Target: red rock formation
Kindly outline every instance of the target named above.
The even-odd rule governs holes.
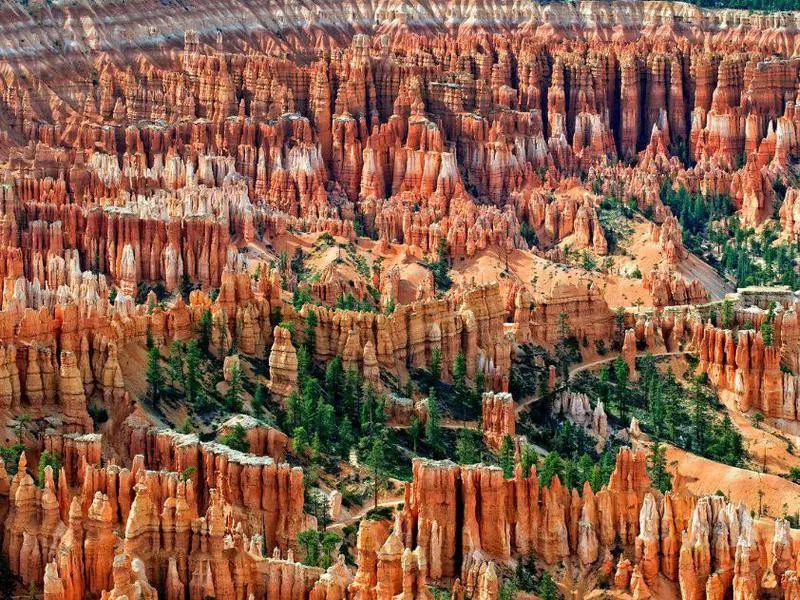
[[[628,367],[628,374],[631,379],[636,379],[637,375],[636,366],[636,360],[637,348],[635,331],[632,329],[627,329],[625,333],[624,339],[621,352],[621,356],[625,361]]]
[[[265,425],[253,418],[243,415],[238,415],[229,419],[220,425],[217,433],[222,437],[235,425],[242,425],[245,429],[250,453],[261,456],[268,456],[278,462],[283,461],[289,449],[289,437],[278,429]]]
[[[686,260],[679,223],[658,197],[665,181],[705,198],[728,194],[745,225],[758,225],[773,214],[775,180],[791,181],[791,166],[800,156],[797,51],[798,22],[793,14],[710,11],[687,4],[616,2],[604,7],[565,3],[361,4],[250,6],[245,26],[230,28],[231,7],[207,3],[189,10],[170,2],[158,9],[135,1],[1,7],[0,156],[0,407],[10,419],[23,413],[51,427],[39,447],[60,454],[63,466],[57,484],[49,471],[40,489],[22,466],[10,483],[0,470],[0,494],[9,494],[3,547],[24,584],[43,581],[47,598],[183,598],[430,598],[426,581],[461,577],[454,594],[496,599],[505,562],[534,552],[550,565],[573,555],[611,574],[607,551],[618,535],[632,551],[616,565],[615,585],[641,599],[656,593],[659,573],[679,584],[686,598],[760,595],[767,554],[743,511],[703,498],[689,521],[691,500],[650,491],[642,453],[623,452],[607,489],[564,490],[557,478],[542,487],[533,472],[505,480],[498,469],[417,462],[400,522],[363,528],[356,579],[340,561],[324,573],[262,552],[288,553],[305,523],[301,471],[279,463],[288,448],[286,435],[243,417],[253,455],[152,428],[136,382],[124,378],[145,340],[163,349],[193,337],[202,315],[211,313],[211,352],[268,360],[270,392],[281,403],[298,387],[297,355],[307,315],[318,317],[311,357],[323,365],[338,355],[374,386],[425,366],[440,351],[444,381],[463,352],[469,379],[483,372],[488,389],[506,391],[516,343],[556,344],[565,324],[580,341],[610,340],[615,326],[603,287],[614,275],[568,271],[559,264],[570,247],[604,257],[613,245],[601,223],[600,195],[633,202],[653,219],[650,239],[668,264]],[[622,353],[634,375],[636,345],[678,347],[688,323],[701,368],[715,385],[771,417],[796,421],[800,408],[796,314],[778,310],[774,348],[753,332],[732,333],[692,323],[677,310],[640,319],[626,334]],[[709,297],[701,285],[661,268],[644,276],[655,307],[704,303]],[[349,255],[374,257],[351,272],[319,255],[307,280],[281,253],[323,238],[325,232]],[[557,409],[602,440],[607,436],[604,410],[578,395],[560,394]],[[513,403],[499,392],[485,399],[484,425],[491,444],[514,432]],[[772,574],[786,596],[797,583],[786,527],[778,525],[770,557]],[[797,190],[788,190],[780,216],[785,238],[798,238]],[[445,249],[455,284],[448,293],[429,269],[409,279]],[[345,292],[380,306],[380,313],[330,309]],[[387,411],[399,423],[417,412],[413,402],[391,402]],[[103,405],[110,415],[97,436],[87,407]],[[299,309],[288,298],[307,289],[313,302]],[[461,269],[498,283],[472,285]]]
[[[731,331],[697,323],[694,327],[691,343],[699,354],[701,372],[707,373],[711,382],[718,388],[734,392],[740,411],[755,409],[767,416],[792,420],[798,420],[798,388],[796,375],[781,372],[781,346],[765,347],[762,335],[751,330],[741,330],[735,339]],[[776,336],[780,339],[782,314],[775,321]]]
[[[669,270],[654,267],[650,272],[644,275],[643,282],[645,289],[649,290],[653,298],[653,304],[658,307],[696,304],[703,304],[709,300],[709,294],[703,287],[700,281],[696,279],[688,283],[679,275]]]
[[[448,462],[438,463],[414,460],[414,482],[406,489],[406,503],[401,520],[405,545],[417,544],[429,558],[428,576],[433,579],[465,575],[479,556],[507,560],[513,555],[526,555],[533,550],[550,564],[567,557],[572,551],[590,557],[599,539],[602,545],[610,545],[617,534],[633,543],[639,529],[639,512],[650,484],[645,469],[645,454],[624,451],[618,456],[617,467],[608,486],[595,495],[586,490],[587,515],[596,516],[596,522],[591,523],[591,532],[582,527],[580,537],[578,523],[584,503],[576,491],[571,495],[555,477],[550,486],[540,487],[534,468],[530,475],[517,472],[513,480],[504,480],[501,469],[480,466],[460,467]],[[456,561],[456,534],[461,530],[463,561],[460,568]],[[509,513],[504,508],[510,501],[516,509]]]
[[[498,450],[507,435],[514,439],[516,419],[515,404],[510,393],[503,393],[485,392],[482,399],[482,423],[484,438],[488,445]]]
[[[269,358],[270,376],[270,391],[279,401],[288,397],[297,386],[297,358],[295,349],[292,343],[290,330],[279,325],[273,331],[273,343]]]

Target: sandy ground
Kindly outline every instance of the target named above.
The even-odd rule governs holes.
[[[800,486],[776,475],[759,473],[722,464],[703,458],[668,445],[667,460],[689,491],[696,495],[714,494],[720,491],[732,501],[745,503],[751,510],[758,511],[760,505],[769,516],[778,517],[784,514],[792,514],[800,512]]]
[[[450,274],[455,284],[462,286],[494,282],[499,282],[504,291],[513,283],[526,284],[534,295],[547,293],[555,281],[560,285],[591,286],[600,291],[610,307],[642,305],[652,307],[652,295],[644,288],[643,280],[630,276],[637,269],[643,274],[649,273],[652,268],[664,264],[666,259],[658,244],[650,240],[650,223],[637,214],[631,222],[632,231],[615,255],[610,257],[614,263],[606,273],[595,270],[589,271],[579,267],[558,264],[521,250],[505,251],[493,248],[477,252],[473,257],[454,258]],[[316,272],[320,272],[331,264],[337,264],[336,274],[346,280],[358,278],[358,272],[348,263],[346,250],[338,245],[348,243],[344,238],[336,238],[337,245],[324,249],[314,248],[321,233],[301,234],[287,233],[273,239],[269,248],[257,242],[249,246],[252,253],[265,260],[274,259],[282,250],[291,258],[297,247],[301,248],[310,255],[307,265]],[[380,257],[384,271],[395,266],[401,269],[399,302],[407,303],[415,300],[419,286],[427,275],[427,269],[418,263],[425,258],[419,248],[398,244],[390,245],[380,253],[378,243],[367,238],[361,238],[356,243],[357,251],[370,266]],[[674,267],[689,280],[700,279],[709,290],[713,298],[721,297],[728,289],[727,284],[706,264],[693,256]],[[594,256],[599,267],[607,257]],[[561,247],[568,246],[570,239],[560,242]]]
[[[119,360],[127,390],[131,396],[137,399],[141,397],[146,393],[147,387],[146,377],[148,357],[147,356],[147,349],[142,345],[133,341],[124,346],[120,352]]]
[[[735,398],[733,393],[722,391],[719,398],[727,408],[730,415],[735,424],[744,436],[754,467],[763,470],[765,465],[768,473],[782,475],[788,473],[791,467],[800,467],[800,451],[797,436],[785,433],[767,422],[762,423],[759,428],[755,427],[750,419],[754,411],[744,414],[737,410],[735,406]],[[789,442],[793,447],[792,452],[789,451]]]

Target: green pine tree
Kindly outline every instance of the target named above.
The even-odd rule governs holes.
[[[653,486],[663,493],[671,490],[671,478],[667,470],[666,453],[666,447],[656,440],[651,448],[650,456],[648,458],[648,466],[647,470]]]
[[[561,458],[556,452],[550,452],[545,458],[539,471],[540,483],[544,486],[548,486],[554,476],[559,476],[560,479],[563,479],[564,473],[564,466]]]
[[[220,439],[220,443],[240,452],[249,452],[250,448],[249,442],[247,439],[247,432],[241,424],[237,423]]]
[[[466,419],[472,416],[472,412],[473,404],[471,391],[467,385],[466,376],[467,372],[465,355],[460,351],[454,362],[453,369],[453,394],[456,404],[459,408],[462,419]]]
[[[505,478],[508,479],[514,477],[514,456],[515,452],[514,443],[512,439],[509,435],[505,435],[502,441],[499,456],[499,461]]]
[[[428,399],[428,413],[425,425],[425,440],[434,453],[438,454],[441,448],[442,434],[440,423],[440,414],[437,396],[435,390],[431,388]]]
[[[164,383],[160,365],[160,354],[157,347],[152,347],[148,352],[148,361],[147,366],[146,379],[148,386],[148,395],[154,406],[158,406],[162,398]]]
[[[226,409],[230,412],[242,412],[242,401],[241,397],[242,389],[242,378],[241,371],[238,365],[233,365],[230,371],[230,381],[224,397],[224,404]]]
[[[316,349],[316,329],[318,322],[317,313],[313,310],[309,310],[306,316],[304,324],[304,345],[308,351],[312,357]]]
[[[456,445],[456,454],[459,463],[467,465],[474,464],[481,462],[481,454],[479,446],[480,440],[474,431],[466,428],[458,430]]]
[[[384,431],[373,436],[371,442],[369,452],[367,458],[367,463],[370,469],[372,475],[374,500],[374,508],[378,508],[378,498],[380,490],[387,480],[388,458],[388,443]]]
[[[200,319],[198,321],[198,345],[203,352],[208,353],[210,344],[212,330],[213,328],[213,318],[210,310],[206,309],[201,315]]]
[[[184,389],[188,402],[197,408],[197,403],[201,390],[201,384],[199,367],[201,358],[199,345],[195,340],[191,340],[186,347]]]

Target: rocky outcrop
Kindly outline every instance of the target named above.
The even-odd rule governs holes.
[[[643,281],[644,286],[650,293],[653,299],[653,305],[657,307],[702,304],[709,300],[709,295],[698,279],[687,282],[683,277],[669,269],[654,268],[649,272],[644,274]]]
[[[246,415],[236,415],[222,423],[218,430],[218,436],[223,436],[235,426],[240,425],[245,429],[250,453],[261,456],[267,456],[278,462],[282,462],[289,450],[290,444],[289,437],[278,429],[264,424],[253,418]]]
[[[555,395],[552,407],[552,414],[564,416],[575,424],[580,426],[598,442],[598,448],[602,448],[610,434],[607,416],[602,402],[598,401],[592,410],[589,398],[585,394],[568,391],[562,391]]]
[[[262,535],[265,546],[270,553],[276,547],[283,551],[295,544],[297,534],[304,527],[303,506],[303,476],[301,468],[293,468],[285,463],[277,463],[270,457],[242,453],[213,442],[199,442],[197,436],[177,434],[173,431],[143,428],[131,418],[121,432],[126,438],[125,444],[131,455],[140,454],[143,458],[143,467],[181,474],[190,468],[194,493],[197,497],[197,510],[202,513],[211,501],[211,490],[215,490],[227,506],[227,512],[242,524],[246,533]]]
[[[485,392],[482,398],[482,424],[484,439],[490,447],[499,450],[505,437],[509,436],[514,440],[516,423],[515,404],[511,394],[505,393]]]
[[[460,467],[452,463],[415,460],[413,469],[414,479],[406,488],[406,502],[401,521],[405,546],[416,543],[429,559],[427,574],[431,579],[464,576],[479,557],[507,561],[513,556],[526,556],[533,551],[550,565],[574,553],[593,556],[598,545],[609,546],[618,534],[625,543],[633,544],[639,532],[639,513],[650,484],[645,468],[646,455],[623,450],[618,457],[616,469],[607,487],[595,493],[586,485],[583,497],[576,491],[570,492],[563,487],[556,476],[549,485],[541,486],[534,468],[528,475],[517,471],[513,479],[505,480],[501,470],[495,467],[476,466]],[[596,519],[578,527],[584,505],[586,514]],[[456,536],[460,537],[463,558],[458,565]],[[507,503],[515,507],[513,511],[506,511]]]
[[[279,325],[274,328],[273,335],[273,343],[269,357],[270,381],[270,390],[277,401],[281,401],[288,397],[297,386],[297,358],[296,351],[292,343],[290,330]]]
[[[63,468],[35,483],[24,457],[11,481],[0,469],[0,495],[8,495],[2,550],[24,584],[43,582],[48,600],[84,598],[255,599],[431,598],[427,584],[458,579],[453,597],[498,598],[505,568],[530,553],[550,565],[569,559],[613,577],[615,586],[639,599],[656,595],[662,574],[688,597],[757,597],[771,571],[770,593],[790,596],[797,584],[795,551],[784,523],[776,524],[770,550],[744,510],[717,499],[658,493],[649,487],[643,452],[622,451],[608,487],[566,490],[558,478],[542,482],[534,471],[506,479],[498,468],[417,461],[398,522],[376,521],[360,530],[356,576],[340,559],[326,571],[294,562],[298,533],[315,525],[304,513],[303,471],[281,462],[289,449],[287,436],[242,414],[220,427],[245,426],[251,453],[152,427],[136,370],[144,343],[163,350],[203,334],[229,382],[235,364],[265,384],[278,404],[297,390],[301,343],[319,367],[338,356],[374,387],[391,389],[439,355],[442,379],[449,383],[456,358],[464,355],[468,380],[485,375],[484,430],[492,448],[516,432],[509,377],[519,343],[551,347],[573,335],[582,349],[614,338],[618,328],[610,304],[639,291],[639,281],[613,273],[612,261],[591,262],[623,248],[613,220],[633,206],[653,223],[634,220],[636,239],[646,246],[636,264],[665,263],[640,282],[657,308],[704,303],[710,297],[699,281],[678,274],[688,257],[678,216],[659,199],[663,184],[687,191],[693,205],[729,196],[743,226],[759,226],[772,215],[799,155],[797,14],[707,10],[685,3],[402,3],[248,3],[152,6],[132,0],[123,2],[5,4],[0,9],[0,118],[0,408],[10,421],[26,412],[44,434],[38,448],[60,455]],[[794,422],[800,410],[797,316],[789,305],[776,311],[772,343],[758,333],[765,311],[735,319],[737,334],[702,324],[707,307],[627,315],[619,345],[633,378],[637,346],[695,349],[712,384],[737,397],[739,408]],[[609,434],[604,409],[578,394],[559,393],[555,408],[602,443]],[[783,238],[797,239],[797,190],[789,189],[779,211]],[[393,398],[386,408],[392,424],[426,416],[425,404]],[[331,308],[351,293],[360,311]],[[582,269],[568,266],[575,249],[586,259]],[[608,558],[618,539],[627,552],[618,560]],[[299,263],[312,244],[316,254],[307,266]],[[184,413],[170,404],[165,420]],[[642,444],[635,420],[629,433]]]
[[[397,307],[391,315],[351,311],[334,310],[306,305],[296,318],[296,330],[301,329],[308,311],[313,310],[317,319],[314,356],[324,364],[339,355],[351,366],[360,369],[366,380],[379,383],[380,368],[395,372],[409,367],[427,368],[434,350],[440,350],[443,380],[450,380],[452,367],[459,353],[463,353],[467,363],[467,374],[471,379],[479,368],[488,374],[487,381],[498,389],[507,384],[510,361],[511,344],[504,334],[505,310],[500,288],[497,284],[474,285],[440,299],[432,298]]]
[[[762,334],[751,330],[740,330],[735,338],[732,331],[716,328],[709,324],[696,323],[691,342],[700,359],[699,371],[707,373],[710,380],[718,388],[734,392],[739,409],[745,412],[754,408],[766,416],[792,420],[798,420],[797,375],[781,371],[781,350],[779,345],[766,346]],[[780,336],[782,315],[778,315],[774,327]]]

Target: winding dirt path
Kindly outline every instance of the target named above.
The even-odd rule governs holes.
[[[368,512],[374,508],[374,505],[371,501],[369,504],[360,508],[358,512],[345,519],[332,524],[327,527],[326,531],[337,531],[357,522],[365,517]],[[402,497],[380,501],[378,504],[378,508],[387,507],[396,507],[404,503],[404,496]]]
[[[577,373],[591,369],[600,365],[610,363],[617,359],[620,355],[618,354],[613,356],[601,358],[590,362],[581,364],[570,368],[569,373],[570,378]],[[693,354],[692,352],[685,350],[677,351],[655,353],[638,353],[636,357],[643,357],[649,355],[655,358]],[[542,396],[532,396],[527,398],[522,402],[518,403],[516,410],[517,415],[524,411],[528,406],[540,400]],[[564,384],[562,384],[553,391],[557,391],[563,388]]]

